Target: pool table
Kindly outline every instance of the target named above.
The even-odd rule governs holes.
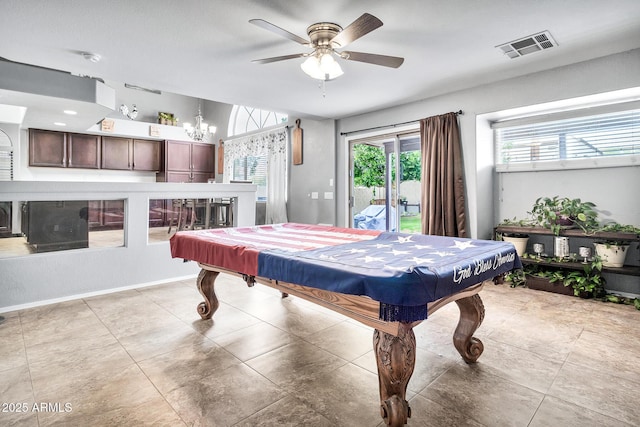
[[[485,311],[479,293],[485,283],[521,265],[512,243],[363,230],[324,226],[288,223],[275,225],[178,232],[170,240],[172,257],[198,262],[201,269],[197,279],[197,286],[204,299],[196,309],[203,319],[211,319],[219,304],[213,287],[220,272],[240,276],[250,287],[257,283],[277,289],[284,296],[293,295],[345,315],[374,329],[373,341],[378,371],[381,415],[388,426],[403,426],[412,414],[406,398],[406,389],[414,369],[416,344],[413,328],[444,305],[455,301],[460,311],[460,318],[453,337],[454,346],[467,363],[475,363],[483,351],[483,343],[472,335],[483,321]]]

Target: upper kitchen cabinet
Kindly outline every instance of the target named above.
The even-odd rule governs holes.
[[[206,182],[211,178],[215,177],[214,155],[215,146],[211,144],[200,143],[181,141],[165,141],[164,168],[158,176],[158,181],[171,182]]]
[[[34,129],[30,129],[29,134],[29,166],[36,166],[60,167],[79,168],[100,168],[101,151],[100,148],[100,136],[69,133]]]
[[[102,169],[128,170],[132,169],[132,139],[128,138],[102,136]]]
[[[133,169],[141,171],[160,171],[160,142],[158,141],[135,139],[133,141]]]
[[[106,169],[127,170],[152,171],[158,171],[160,168],[160,141],[134,139],[128,138],[102,136],[102,168]]]

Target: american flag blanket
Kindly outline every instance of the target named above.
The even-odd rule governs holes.
[[[367,296],[380,302],[380,318],[387,321],[401,321],[408,322],[425,319],[428,315],[426,304],[522,266],[512,243],[414,234],[395,233],[304,224],[286,223],[287,224],[177,232],[170,240],[172,257],[187,259],[249,275],[262,277],[341,293]]]

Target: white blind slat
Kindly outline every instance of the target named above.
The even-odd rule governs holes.
[[[496,165],[516,163],[532,163],[541,161],[578,159],[613,156],[625,156],[640,155],[640,110],[625,111],[545,122],[531,123],[495,128],[496,156]]]

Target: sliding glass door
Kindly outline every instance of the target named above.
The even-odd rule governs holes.
[[[351,140],[349,148],[349,179],[350,185],[349,204],[351,228],[372,229],[410,233],[421,233],[420,210],[420,147],[419,134],[413,132],[408,134],[383,135],[371,138]]]

